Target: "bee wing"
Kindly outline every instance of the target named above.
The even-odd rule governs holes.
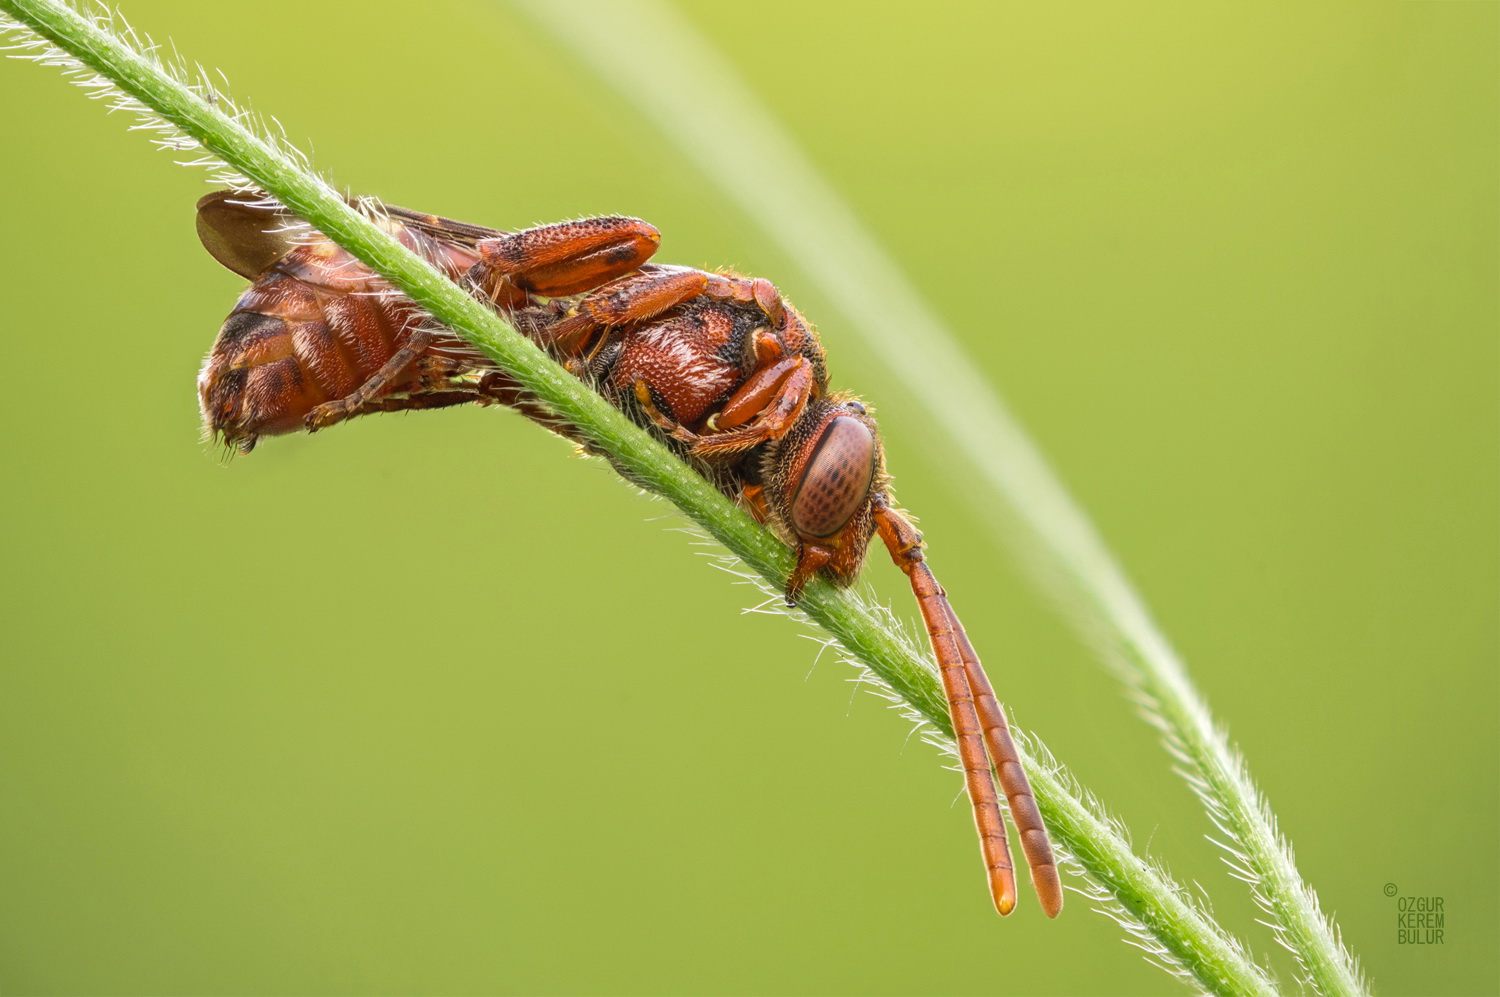
[[[308,242],[308,229],[302,221],[266,195],[220,190],[204,196],[197,204],[197,229],[200,240],[209,253],[228,270],[254,281],[293,248]],[[368,207],[368,202],[351,201],[351,206],[387,217],[401,226],[415,231],[439,244],[471,249],[480,241],[505,235],[501,231],[393,206]]]
[[[255,280],[295,245],[296,218],[264,196],[221,190],[206,195],[197,202],[197,230],[200,240],[209,253],[226,268],[250,280]]]
[[[378,211],[407,227],[416,230],[438,242],[472,249],[479,241],[497,238],[508,233],[497,230],[434,215],[422,213],[391,205],[380,205]]]

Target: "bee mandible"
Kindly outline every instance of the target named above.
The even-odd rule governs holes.
[[[876,534],[911,583],[938,663],[995,908],[1007,915],[1017,903],[1015,877],[994,778],[998,774],[1042,908],[1055,917],[1064,903],[1055,857],[1002,709],[963,627],[926,561],[922,536],[893,503],[880,436],[871,409],[851,394],[830,389],[825,354],[813,327],[767,279],[649,263],[660,243],[659,230],[635,217],[609,216],[505,232],[387,206],[369,213],[398,240],[488,304],[573,373],[694,466],[797,553],[785,594],[790,605],[815,574],[843,587],[854,583]],[[507,405],[587,447],[584,436],[526,394],[519,384],[329,239],[307,228],[269,198],[220,190],[198,202],[199,237],[218,262],[253,282],[223,325],[200,375],[198,390],[207,429],[232,448],[248,453],[262,436],[323,429],[359,415],[470,403]]]

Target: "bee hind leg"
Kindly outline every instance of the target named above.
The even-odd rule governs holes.
[[[407,395],[387,396],[371,400],[344,418],[375,413],[424,410],[448,407],[468,403],[497,404],[497,400],[474,388],[458,388],[454,389],[421,391]]]
[[[481,257],[467,275],[482,295],[501,307],[517,307],[531,294],[558,297],[586,292],[637,269],[653,255],[660,243],[660,231],[640,219],[622,216],[609,216],[546,225],[485,239],[475,243]]]
[[[377,372],[347,396],[321,404],[310,412],[304,422],[307,432],[315,432],[369,411],[388,411],[371,405],[388,395],[394,385],[422,355],[432,343],[435,337],[432,333],[419,330],[413,332],[407,340]]]

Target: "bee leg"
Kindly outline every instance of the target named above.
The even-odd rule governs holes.
[[[818,545],[802,543],[797,547],[797,563],[789,578],[785,593],[785,602],[788,607],[794,607],[806,583],[814,576],[818,569],[829,563],[833,556],[833,551]]]
[[[691,444],[700,439],[697,435],[688,430],[680,424],[663,413],[652,397],[649,386],[644,379],[637,379],[634,383],[634,396],[641,408],[658,428],[672,437]]]
[[[786,396],[786,404],[795,407],[805,401],[804,392],[810,385],[810,365],[803,357],[793,357],[779,360],[751,376],[710,420],[711,427],[717,431],[729,431],[756,420],[777,419],[778,428],[784,428],[785,417],[780,415],[786,406],[779,407],[773,412],[770,407],[773,400]]]
[[[470,269],[468,277],[481,293],[500,306],[509,308],[524,303],[528,293],[554,297],[583,293],[637,269],[653,255],[661,241],[658,229],[637,218],[611,216],[541,226],[476,242],[481,260]]]
[[[707,273],[689,268],[657,269],[623,278],[598,289],[582,297],[550,331],[557,348],[565,354],[580,352],[594,330],[638,322],[655,317],[703,293],[709,277]]]
[[[497,370],[485,372],[480,379],[476,389],[480,393],[500,404],[512,407],[519,406],[526,395],[524,389],[507,373]]]
[[[348,414],[346,418],[367,414],[422,410],[449,407],[467,403],[498,404],[497,400],[474,388],[424,391],[402,396],[389,396],[373,399],[363,404],[359,409]]]
[[[738,498],[738,504],[757,522],[763,524],[767,522],[769,515],[763,485],[746,485],[741,491]]]
[[[563,424],[553,411],[542,405],[512,377],[503,371],[493,370],[485,373],[474,389],[486,404],[496,404],[511,408],[537,423],[557,431],[570,438],[576,438],[571,429],[564,431]]]
[[[798,356],[781,360],[752,376],[706,424],[714,433],[700,437],[690,451],[695,456],[708,459],[739,454],[769,439],[780,439],[799,418],[812,394],[814,386],[814,372],[807,358]]]
[[[747,278],[711,273],[706,293],[716,298],[747,304],[753,301],[777,329],[785,329],[787,322],[787,311],[784,300],[775,285],[765,278]]]
[[[349,395],[322,404],[313,409],[305,419],[305,427],[310,432],[315,432],[364,412],[366,406],[388,393],[396,382],[422,355],[435,338],[432,333],[418,330],[412,333],[407,340],[376,373]]]

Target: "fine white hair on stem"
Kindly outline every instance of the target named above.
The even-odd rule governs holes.
[[[1201,978],[1161,942],[1160,936],[1122,903],[1117,893],[1090,872],[1065,842],[1054,842],[1060,870],[1072,875],[1067,886],[1090,902],[1090,908],[1112,920],[1124,931],[1126,943],[1141,951],[1146,961],[1197,993],[1207,993]],[[916,707],[871,667],[823,631],[811,635],[821,646],[818,656],[831,647],[842,662],[856,670],[851,682],[886,702],[909,727],[911,732],[939,752],[949,770],[959,774],[963,770],[950,733]],[[1013,725],[1012,735],[1022,756],[1034,761],[1052,784],[1063,787],[1098,824],[1107,828],[1118,840],[1130,844],[1129,830],[1093,794],[1082,787],[1039,741]],[[781,594],[741,561],[718,550],[708,552],[714,566],[763,593],[767,597],[746,612],[786,615],[817,631],[816,624],[797,609],[787,607]],[[920,649],[922,639],[885,604],[871,599],[867,604],[923,665],[936,683],[936,672]],[[1148,856],[1144,861],[1156,877],[1183,907],[1211,919],[1211,905],[1200,884],[1193,884],[1204,897],[1201,901],[1173,879],[1162,863]],[[1248,965],[1256,962],[1239,940],[1229,936],[1226,944]],[[1002,798],[998,801],[1009,817],[1008,803]],[[1037,780],[1033,765],[1027,764],[1028,773]],[[1269,980],[1269,968],[1257,966]]]
[[[1001,398],[900,269],[725,58],[674,8],[661,0],[605,5],[569,0],[511,0],[514,4],[624,97],[800,267],[847,321],[844,328],[870,342],[869,354],[889,365],[914,402],[909,411],[953,465],[970,468],[961,494],[1033,573],[1124,680],[1150,707],[1170,751],[1233,850],[1230,859],[1253,874],[1256,900],[1270,915],[1279,940],[1296,954],[1305,985],[1316,993],[1346,997],[1368,993],[1368,984],[1297,867],[1272,813],[1222,726],[1215,722],[1177,654],[1088,518]]]
[[[912,705],[915,701],[824,630],[799,609],[786,606],[783,595],[760,574],[692,528],[684,528],[715,567],[733,576],[739,584],[750,586],[765,597],[743,612],[787,616],[815,631],[810,636],[822,645],[818,656],[831,647],[842,662],[856,670],[851,682],[886,702],[909,727],[910,732],[938,751],[949,771],[963,771],[945,718]],[[1119,892],[1098,876],[1098,861],[1085,864],[1065,839],[1053,843],[1061,871],[1071,874],[1068,888],[1089,900],[1090,908],[1114,921],[1124,931],[1126,943],[1141,951],[1145,960],[1197,993],[1210,993],[1202,974],[1162,943],[1162,936],[1121,902]],[[1013,725],[1012,734],[1032,780],[1072,799],[1096,826],[1107,829],[1109,837],[1129,847],[1130,831],[1090,792],[1083,788],[1038,740]],[[925,635],[919,635],[885,603],[866,598],[867,611],[881,620],[883,632],[893,635],[936,687],[936,669],[922,649]],[[1202,900],[1174,881],[1160,860],[1148,857],[1139,860],[1180,909],[1211,922],[1211,903],[1201,885],[1194,884]],[[1244,964],[1253,967],[1266,981],[1272,978],[1268,967],[1258,964],[1239,939],[1225,935],[1225,946]],[[1008,802],[998,801],[1008,814]]]
[[[136,119],[126,129],[145,133],[154,146],[186,157],[176,160],[180,165],[208,170],[210,183],[250,193],[258,186],[154,109],[119,88],[116,82],[85,64],[76,55],[61,48],[8,17],[0,16],[0,33],[7,41],[2,50],[12,57],[55,68],[91,98],[105,102],[109,113],[122,112]],[[99,30],[124,39],[136,53],[152,62],[157,70],[256,135],[305,172],[314,172],[311,162],[288,138],[280,121],[240,106],[231,98],[229,81],[221,71],[210,71],[195,63],[192,68],[173,48],[169,53],[149,36],[137,31],[120,12],[97,0],[91,0],[85,9],[74,12]]]
[[[604,457],[627,479],[669,500],[775,589],[786,585],[794,560],[786,545],[753,522],[742,509],[611,404],[561,367],[501,316],[397,242],[388,229],[355,208],[320,177],[302,168],[297,157],[282,155],[275,142],[246,128],[244,115],[232,115],[114,34],[114,19],[84,18],[58,0],[0,0],[0,10],[13,16],[0,29],[43,37],[168,121],[366,265],[455,334],[466,339],[586,439],[590,451]],[[1054,840],[1134,917],[1204,990],[1217,994],[1272,995],[1276,989],[1267,973],[1246,956],[1244,949],[1150,863],[1136,856],[1118,831],[1074,794],[1073,789],[1024,749],[1017,749]],[[926,655],[885,612],[858,593],[815,580],[805,588],[798,611],[825,631],[940,733],[949,729],[944,697]]]

